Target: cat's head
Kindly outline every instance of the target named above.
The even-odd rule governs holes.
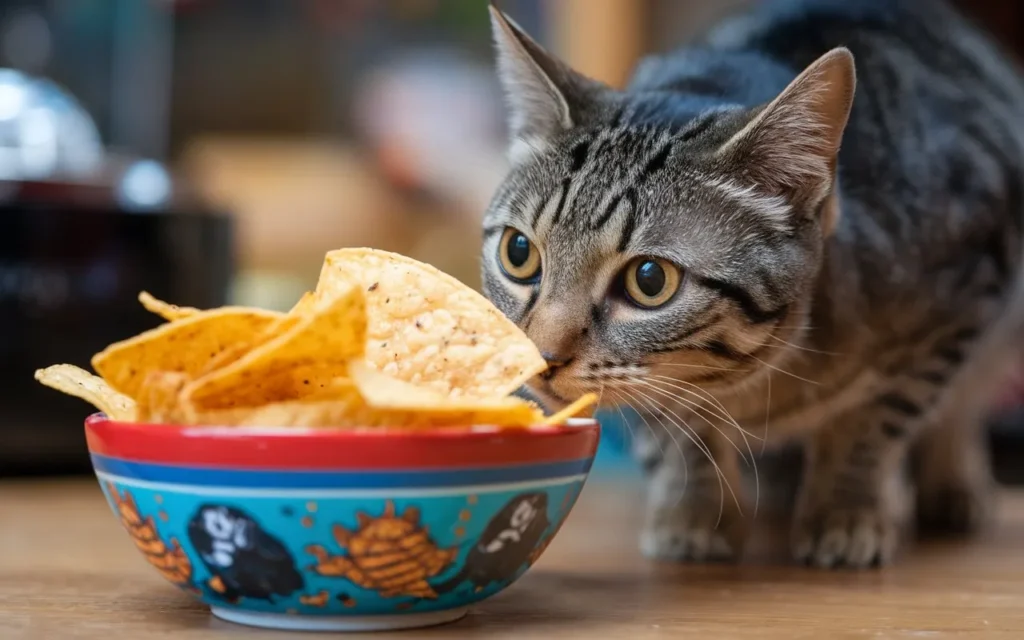
[[[736,388],[781,360],[805,319],[827,238],[839,214],[835,189],[837,153],[852,103],[855,81],[852,55],[842,48],[819,58],[770,102],[752,109],[722,104],[680,121],[662,95],[635,97],[591,81],[548,54],[508,19],[492,8],[499,72],[509,107],[511,169],[487,211],[484,228],[483,277],[485,292],[498,307],[524,329],[548,360],[551,368],[532,386],[562,401],[588,391],[605,391],[605,401],[650,405],[681,380],[707,388]]]

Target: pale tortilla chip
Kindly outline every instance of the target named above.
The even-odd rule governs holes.
[[[134,421],[136,417],[136,402],[131,398],[113,389],[101,378],[76,366],[67,364],[58,364],[36,371],[34,376],[37,381],[46,386],[89,403],[115,421]]]
[[[451,396],[492,397],[507,396],[529,379],[546,369],[546,364],[536,347],[517,326],[481,295],[454,278],[430,266],[400,255],[371,249],[344,249],[327,253],[316,292],[317,297],[329,296],[354,280],[366,291],[368,320],[367,362],[392,377]]]
[[[508,412],[501,422],[506,424],[514,420],[523,426],[543,421],[543,412],[532,403],[514,396],[503,396],[491,398],[455,397],[446,396],[433,389],[414,385],[381,373],[365,362],[355,360],[349,364],[348,372],[352,382],[367,405],[374,409],[396,411],[449,413],[492,414]]]

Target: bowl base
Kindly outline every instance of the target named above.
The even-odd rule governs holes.
[[[360,616],[309,616],[251,611],[243,611],[218,607],[211,607],[212,614],[221,619],[235,624],[279,630],[324,632],[328,631],[353,632],[389,631],[428,627],[457,621],[467,614],[469,607],[461,607],[439,611],[386,615]]]

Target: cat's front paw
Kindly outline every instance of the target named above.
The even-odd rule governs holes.
[[[737,560],[742,553],[747,534],[746,523],[738,510],[726,508],[720,515],[719,504],[702,506],[692,505],[687,508],[669,510],[660,514],[654,514],[640,535],[640,550],[644,556],[651,560],[680,562],[685,561],[700,562]]]
[[[792,548],[794,556],[798,561],[823,568],[837,568],[844,567],[861,569],[889,564],[894,558],[902,531],[902,522],[880,505],[861,507],[848,507],[840,505],[818,505],[813,507],[801,509],[796,515],[792,536]]]

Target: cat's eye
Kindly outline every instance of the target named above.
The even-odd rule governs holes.
[[[623,275],[624,290],[630,301],[643,308],[657,308],[668,302],[678,290],[681,278],[679,268],[664,259],[648,257],[643,257],[634,260],[628,265]]]
[[[531,284],[538,281],[541,273],[541,258],[538,249],[523,233],[513,228],[507,228],[502,235],[498,249],[500,266],[507,277],[520,284]]]

